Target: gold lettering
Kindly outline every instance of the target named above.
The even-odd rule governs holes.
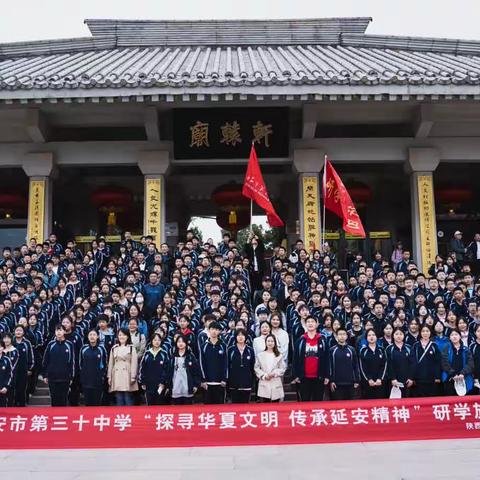
[[[270,146],[269,141],[269,135],[273,134],[272,124],[264,124],[260,121],[256,121],[258,122],[252,126],[253,134],[253,139],[254,143],[262,144],[262,140],[267,148]]]
[[[204,146],[209,147],[208,133],[209,125],[208,123],[203,123],[199,121],[196,121],[196,124],[190,127],[191,133],[191,140],[190,147],[194,147],[194,146],[198,148]]]
[[[235,147],[237,143],[241,143],[242,141],[240,134],[240,126],[237,121],[233,121],[233,123],[226,122],[223,126],[220,127],[221,131],[223,137],[220,142],[221,143]]]

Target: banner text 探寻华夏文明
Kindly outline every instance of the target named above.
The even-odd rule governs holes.
[[[175,447],[298,444],[335,443],[480,437],[480,399],[473,397],[446,397],[413,399],[336,402],[224,405],[137,407],[4,408],[0,410],[0,449]]]

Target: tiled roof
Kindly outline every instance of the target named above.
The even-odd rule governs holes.
[[[0,93],[17,90],[44,91],[68,90],[73,97],[77,89],[136,89],[161,88],[195,89],[199,87],[223,87],[233,94],[238,86],[332,85],[353,86],[401,85],[406,86],[480,86],[480,42],[400,37],[369,36],[362,33],[370,19],[348,19],[342,23],[337,19],[328,20],[253,22],[243,22],[152,22],[86,21],[93,34],[92,38],[0,45]],[[187,37],[191,45],[184,45]]]
[[[188,21],[122,20],[87,19],[85,21],[93,37],[115,36],[117,46],[150,46],[154,45],[173,46],[209,45],[213,46],[236,45],[252,45],[307,44],[323,43],[327,40],[335,41],[339,34],[349,33],[356,34],[363,34],[371,21],[369,17],[300,19],[290,20],[210,20]]]

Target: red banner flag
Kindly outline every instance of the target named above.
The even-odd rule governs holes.
[[[467,438],[480,438],[480,404],[477,395],[461,397],[442,397],[319,402],[296,403],[292,402],[215,405],[128,407],[60,407],[0,408],[0,449],[26,449],[139,448],[262,445],[338,443]]]
[[[255,149],[253,144],[252,144],[248,166],[242,191],[242,194],[246,197],[256,202],[266,213],[268,222],[271,227],[282,227],[284,223],[277,214],[269,198],[268,192],[263,179]]]
[[[325,163],[323,179],[323,192],[325,208],[331,211],[343,219],[343,228],[345,232],[365,238],[366,236],[362,223],[349,194],[342,181],[328,159],[325,159]]]

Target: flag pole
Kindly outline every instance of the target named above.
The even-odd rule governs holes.
[[[250,199],[250,227],[252,233],[253,231],[253,201],[254,200]]]
[[[253,234],[253,200],[254,199],[250,198],[250,229]],[[252,140],[252,148],[254,148],[254,140]]]
[[[323,255],[325,241],[326,239],[326,231],[325,233],[326,220],[325,216],[326,210],[326,201],[325,197],[326,191],[326,168],[327,156],[325,153],[324,160],[324,166],[322,180],[322,188],[323,204],[322,221],[322,225],[321,240],[322,243],[321,248],[321,252]]]

